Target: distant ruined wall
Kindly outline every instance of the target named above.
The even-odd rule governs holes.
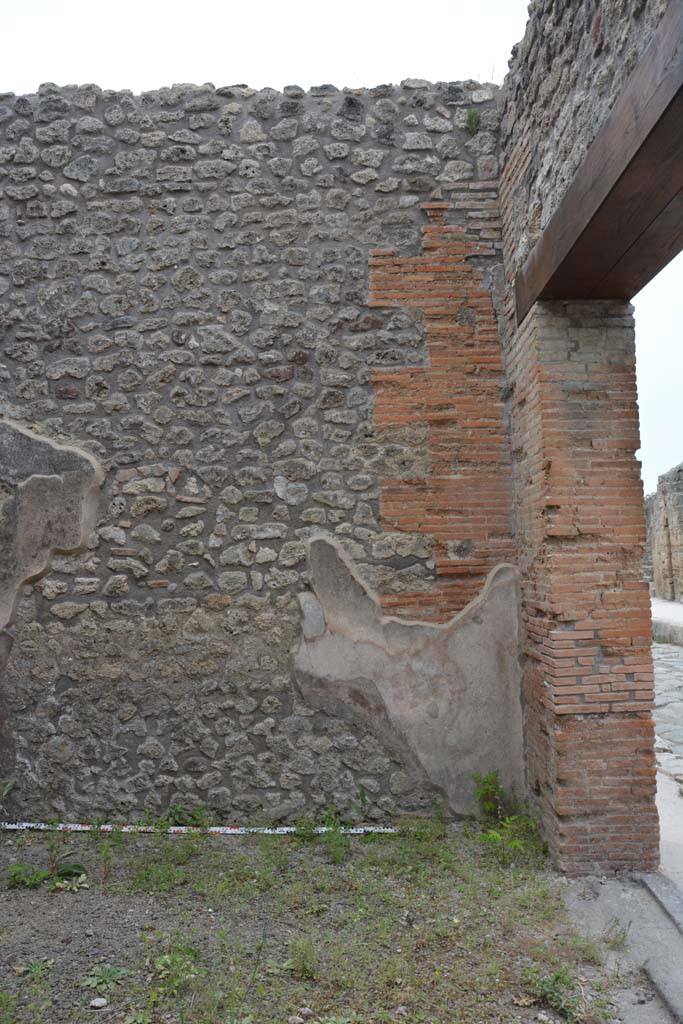
[[[363,791],[370,816],[429,807],[444,792],[440,774],[428,771],[405,739],[391,740],[352,703],[342,715],[303,695],[290,659],[302,636],[298,595],[308,588],[307,541],[315,533],[335,540],[389,613],[442,624],[481,592],[490,570],[513,557],[510,464],[497,310],[502,275],[497,196],[499,114],[492,86],[407,81],[402,86],[350,91],[177,86],[142,95],[46,85],[33,97],[0,96],[0,414],[93,455],[104,469],[99,516],[83,553],[56,555],[42,579],[24,588],[13,629],[14,644],[1,689],[0,714],[14,747],[5,773],[16,779],[15,806],[25,815],[95,815],[202,802],[225,816],[284,819],[328,805],[353,816]],[[516,647],[501,678],[519,700]],[[490,736],[477,759],[477,738],[466,762],[489,771]],[[426,710],[414,701],[409,712],[416,721]]]
[[[646,557],[652,568],[651,578],[655,595],[663,600],[683,601],[683,465],[679,465],[658,478],[657,491],[649,497],[646,506],[648,526],[648,547]]]

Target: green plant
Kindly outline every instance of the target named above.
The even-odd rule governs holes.
[[[74,889],[74,880],[78,880],[79,884],[75,885],[75,888],[87,888],[86,871],[83,865],[75,863],[56,864],[54,869],[46,870],[38,869],[28,864],[20,862],[8,866],[8,888],[22,888],[37,889],[45,883],[50,881],[52,889]]]
[[[0,1024],[15,1024],[16,1019],[17,997],[3,990],[0,990]]]
[[[579,1015],[580,1001],[576,994],[576,986],[566,967],[562,967],[550,975],[542,975],[537,968],[527,968],[523,973],[523,983],[527,991],[557,1013],[566,1020],[575,1021]]]
[[[53,967],[55,963],[54,959],[42,957],[31,962],[26,969],[26,973],[32,981],[41,981],[45,976],[49,970]]]
[[[7,882],[8,888],[20,888],[37,889],[51,877],[51,872],[47,870],[36,869],[31,865],[22,862],[18,862],[8,866],[7,873]]]
[[[351,844],[350,837],[343,832],[341,824],[334,810],[327,810],[322,823],[330,830],[322,834],[321,838],[329,860],[335,864],[341,864],[347,859],[351,851]]]
[[[475,784],[475,794],[482,815],[485,819],[500,821],[510,812],[510,801],[499,779],[499,771],[496,769],[486,774],[473,773],[473,777]]]
[[[316,977],[318,962],[318,956],[316,948],[310,937],[306,936],[300,936],[291,940],[288,947],[292,973],[297,977],[303,980],[312,979]]]
[[[316,824],[314,819],[310,817],[305,816],[297,820],[296,825],[296,831],[294,834],[295,840],[301,843],[310,843],[314,842],[318,839],[319,835],[316,829]]]
[[[471,135],[474,136],[478,133],[480,126],[480,114],[478,110],[471,108],[467,112],[468,127]]]
[[[81,986],[85,988],[101,991],[108,991],[114,989],[116,985],[121,985],[128,972],[125,968],[116,967],[110,964],[102,964],[94,967],[91,971],[89,975],[80,982]]]
[[[113,861],[113,854],[114,850],[112,841],[108,840],[103,840],[98,845],[98,851],[102,866],[102,881],[106,883],[110,875]]]
[[[47,974],[56,962],[52,959],[42,957],[31,962],[24,972],[29,980],[29,1010],[32,1024],[41,1024],[45,1019],[45,1014],[51,1005],[47,982]]]
[[[206,829],[210,824],[210,814],[207,808],[203,805],[198,805],[192,808],[187,808],[181,804],[171,804],[164,817],[170,826],[182,826]]]
[[[541,862],[545,855],[545,847],[539,836],[536,822],[528,814],[516,814],[507,816],[481,834],[481,839],[492,851],[501,864],[507,865],[517,860],[526,860],[536,862]]]
[[[82,889],[88,889],[89,885],[86,874],[82,873],[79,875],[70,875],[65,877],[59,878],[59,876],[51,876],[60,879],[52,882],[51,889],[54,891],[63,891],[76,892]]]
[[[153,973],[159,985],[159,994],[166,998],[176,998],[199,975],[197,966],[198,954],[192,946],[182,946],[154,958],[152,965]]]
[[[150,863],[145,860],[140,866],[130,882],[130,891],[135,892],[143,892],[154,893],[169,892],[185,884],[187,880],[185,871],[181,868],[163,861],[157,861]]]
[[[67,839],[71,833],[57,829],[46,833],[46,842],[50,865],[50,870],[52,874],[56,874],[59,864],[72,854],[65,849]],[[58,821],[55,818],[47,822],[51,825],[57,825]]]

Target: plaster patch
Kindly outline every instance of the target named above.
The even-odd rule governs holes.
[[[383,615],[378,597],[369,591],[340,547],[328,537],[317,536],[307,544],[311,583],[324,617],[321,631],[303,630],[294,658],[294,676],[305,700],[313,706],[370,729],[384,744],[396,752],[415,773],[425,773],[433,784],[441,789],[453,814],[466,814],[474,811],[474,773],[499,769],[501,783],[518,798],[524,795],[518,570],[503,563],[491,571],[480,594],[448,622],[439,624],[401,620]],[[299,598],[303,608],[310,607],[315,598],[309,593]]]

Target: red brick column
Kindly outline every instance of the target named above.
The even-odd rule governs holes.
[[[558,867],[570,873],[603,872],[632,868],[653,869],[658,863],[658,819],[654,801],[656,784],[652,717],[653,683],[649,594],[641,575],[645,528],[639,465],[634,456],[639,444],[632,307],[620,301],[537,303],[512,339],[508,367],[513,388],[512,429],[520,569],[523,577],[523,613],[526,629],[525,697],[527,708],[528,781],[540,804],[552,854]]]

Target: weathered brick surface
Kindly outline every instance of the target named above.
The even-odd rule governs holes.
[[[434,554],[440,585],[435,589],[384,596],[383,603],[387,610],[443,620],[464,607],[480,590],[487,574],[498,563],[515,559],[510,510],[512,502],[510,460],[504,422],[502,354],[492,294],[484,271],[471,261],[492,261],[500,245],[497,218],[497,192],[490,186],[454,195],[455,206],[468,210],[467,225],[449,226],[444,222],[451,204],[439,201],[422,204],[431,221],[424,229],[423,255],[408,258],[389,250],[372,256],[370,272],[370,306],[399,306],[423,311],[428,357],[425,366],[374,374],[376,394],[375,420],[379,428],[424,423],[428,428],[429,469],[426,478],[381,481],[381,511],[384,528],[424,534],[435,539]]]
[[[506,279],[504,357],[509,386],[518,559],[522,575],[522,611],[526,630],[525,671],[528,783],[539,804],[556,863],[571,872],[654,866],[658,856],[652,699],[651,628],[647,587],[641,576],[645,532],[642,489],[634,453],[639,447],[631,309],[618,303],[537,304],[520,326],[515,323],[514,277],[563,197],[589,147],[657,27],[668,0],[626,0],[618,5],[541,0],[531,5],[525,37],[515,49],[504,88],[500,203]]]
[[[633,456],[639,445],[635,382],[634,339],[630,307],[619,302],[565,303],[538,303],[510,342],[509,371],[514,382],[512,428],[517,494],[519,560],[523,582],[523,615],[526,631],[526,693],[529,785],[542,806],[548,837],[557,863],[570,872],[652,866],[657,864],[658,842],[652,719],[651,627],[648,588],[642,579],[641,563],[645,537],[639,465]]]

